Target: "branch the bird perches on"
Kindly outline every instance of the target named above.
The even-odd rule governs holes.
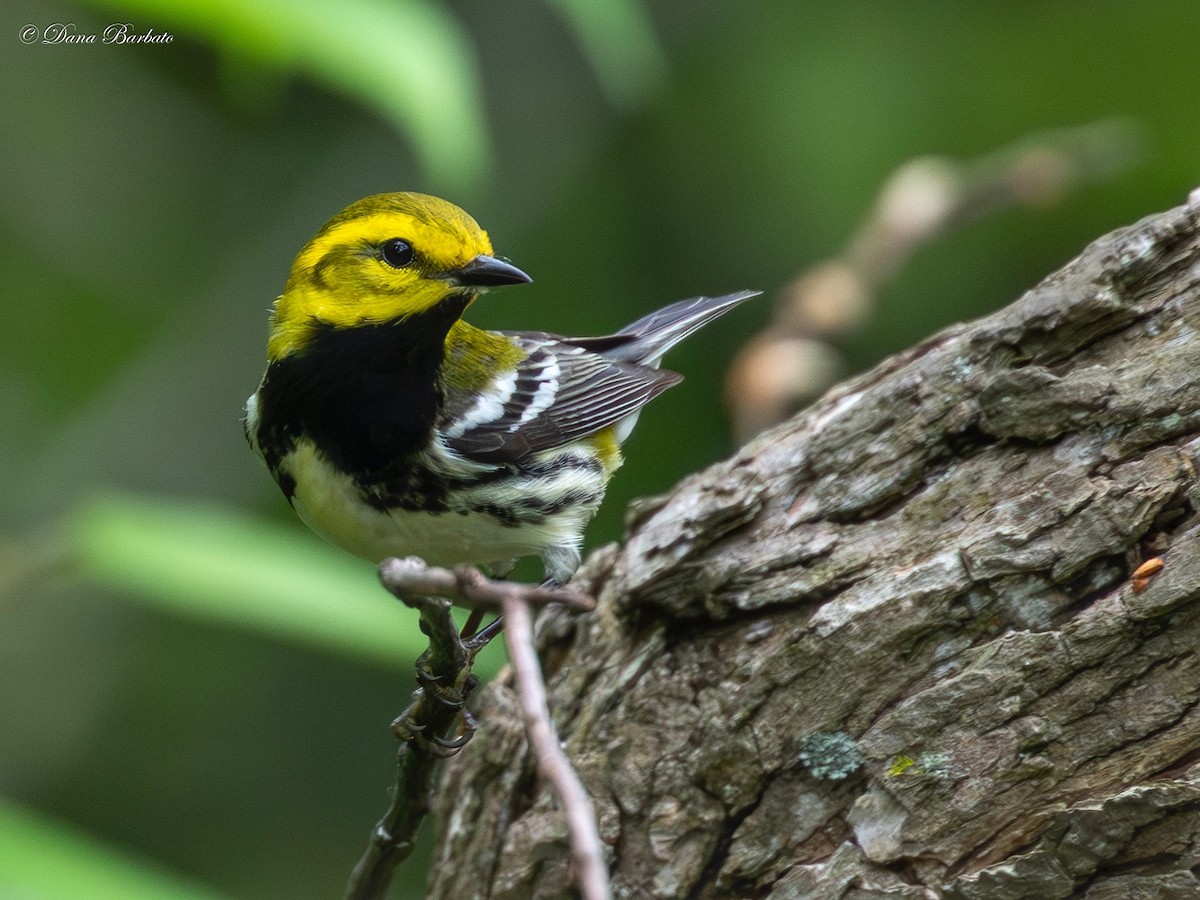
[[[465,704],[478,683],[470,668],[481,645],[462,638],[450,613],[452,602],[476,611],[494,610],[504,616],[504,633],[522,705],[522,717],[536,755],[537,768],[557,790],[568,818],[570,838],[581,895],[587,900],[605,900],[610,894],[592,804],[558,744],[546,705],[544,687],[533,643],[532,608],[556,604],[581,612],[594,609],[594,601],[571,586],[553,587],[490,579],[467,565],[451,570],[427,566],[421,559],[387,559],[378,567],[381,581],[391,594],[419,611],[422,631],[429,637],[430,647],[416,663],[417,689],[409,706],[392,724],[400,743],[396,782],[389,809],[372,831],[367,849],[353,871],[346,892],[347,900],[378,900],[386,894],[397,866],[411,854],[416,833],[426,814],[439,762],[456,754],[471,739],[476,725]]]

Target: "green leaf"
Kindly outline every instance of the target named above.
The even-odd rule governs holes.
[[[229,509],[190,500],[166,500],[111,494],[96,497],[76,511],[70,529],[74,555],[83,575],[98,584],[172,613],[250,630],[405,670],[427,646],[415,612],[393,597],[379,584],[373,567],[301,530],[253,519]],[[475,669],[482,678],[491,677],[500,663],[499,654],[482,655]]]
[[[85,834],[73,827],[0,798],[0,897],[24,900],[203,900],[221,900],[224,896],[213,889],[164,870],[150,862],[136,858]]]
[[[584,53],[588,58],[602,89],[612,103],[625,108],[636,108],[664,82],[667,69],[666,58],[645,5],[637,0],[548,0],[550,6],[558,11],[575,35]]]
[[[373,108],[409,137],[420,162],[432,181],[460,190],[471,186],[485,170],[489,155],[488,138],[480,101],[481,93],[473,50],[462,29],[440,4],[418,0],[340,0],[336,4],[312,0],[83,0],[98,8],[139,18],[131,31],[138,34],[149,28],[207,40],[228,53],[273,69],[299,71]]]

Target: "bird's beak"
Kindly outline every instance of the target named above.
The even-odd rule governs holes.
[[[528,283],[532,281],[531,277],[521,270],[509,263],[491,256],[480,254],[460,268],[445,272],[441,277],[457,286],[492,286]]]

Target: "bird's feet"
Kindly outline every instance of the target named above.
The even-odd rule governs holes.
[[[448,683],[448,677],[436,675],[429,667],[426,653],[416,662],[415,673],[419,686],[410,705],[392,724],[393,731],[399,739],[412,743],[437,756],[452,757],[471,740],[476,729],[476,721],[466,706],[467,699],[480,680],[473,674],[469,674],[458,684]],[[454,737],[442,737],[456,715],[462,720]]]

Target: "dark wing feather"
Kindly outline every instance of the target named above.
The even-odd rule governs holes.
[[[502,415],[479,422],[446,439],[449,446],[464,456],[482,463],[510,463],[547,449],[562,446],[602,430],[634,412],[683,377],[677,374],[623,361],[615,361],[581,347],[544,335],[509,333],[528,347],[531,353],[518,367],[515,390],[505,399]]]
[[[529,332],[502,332],[525,348],[528,354],[512,377],[501,379],[491,395],[471,394],[447,398],[448,421],[442,424],[448,446],[470,459],[490,463],[511,463],[541,451],[564,445],[597,432],[629,416],[668,387],[679,382],[683,376],[656,368],[664,353],[710,321],[758,293],[743,291],[714,298],[698,297],[680,301],[641,318],[614,335],[576,338]]]

